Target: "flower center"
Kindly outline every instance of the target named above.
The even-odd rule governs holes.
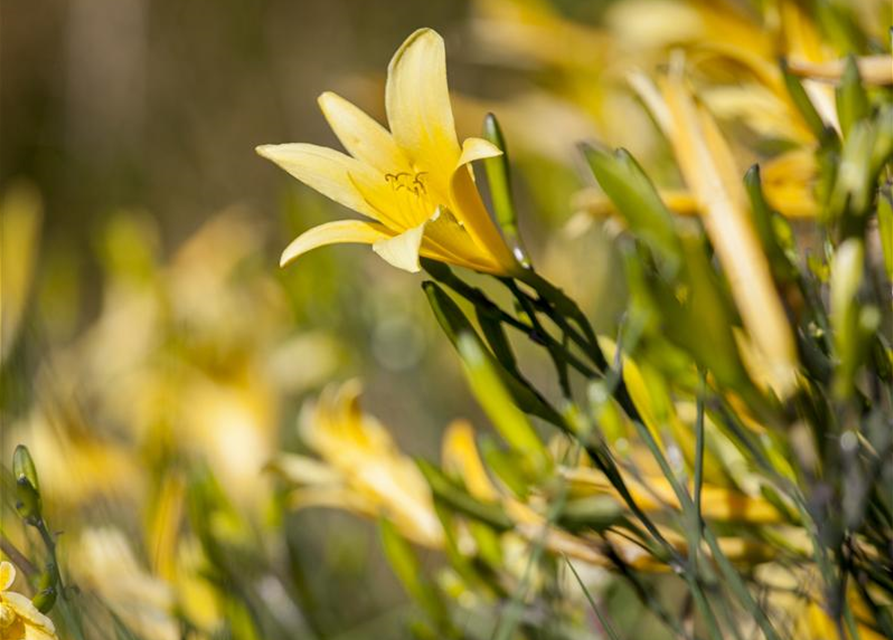
[[[402,171],[394,173],[388,173],[384,175],[384,180],[391,188],[392,197],[387,206],[389,213],[399,221],[400,226],[407,229],[422,223],[433,215],[437,208],[438,194],[431,189],[427,171],[411,172]]]

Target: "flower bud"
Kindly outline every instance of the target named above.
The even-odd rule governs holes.
[[[14,453],[13,460],[13,470],[16,481],[16,508],[20,516],[26,521],[33,522],[41,519],[41,502],[38,477],[34,463],[27,448],[22,445],[18,445]]]

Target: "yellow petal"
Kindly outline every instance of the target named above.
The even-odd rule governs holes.
[[[421,224],[395,236],[376,241],[373,245],[373,250],[386,261],[396,267],[412,273],[420,272],[419,252],[427,221]]]
[[[824,41],[815,24],[805,10],[792,0],[784,0],[779,3],[781,28],[781,34],[785,51],[789,58],[799,58],[814,61],[826,60],[833,51],[829,45]]]
[[[0,563],[0,591],[7,591],[15,581],[16,573],[15,567],[11,563],[4,561]]]
[[[402,171],[409,172],[410,168],[407,160],[388,131],[371,117],[350,102],[332,92],[325,92],[319,98],[318,102],[330,126],[347,151],[355,158],[379,170],[382,174],[395,173]]]
[[[351,178],[351,174],[370,178],[371,169],[358,160],[337,151],[316,145],[301,143],[274,145],[263,145],[256,148],[258,154],[270,160],[299,180],[329,198],[353,210],[375,219],[380,217],[359,192]]]
[[[482,200],[475,184],[469,163],[477,159],[492,157],[501,153],[495,146],[481,139],[469,138],[466,142],[452,174],[450,189],[450,196],[453,204],[452,211],[459,223],[463,226],[479,249],[489,256],[494,263],[488,272],[505,274],[513,271],[519,267],[492,220]]]
[[[807,60],[789,59],[788,68],[794,74],[806,78],[828,82],[838,82],[842,77],[846,64],[846,60],[835,60],[827,62],[814,62]],[[861,78],[866,84],[884,86],[893,84],[893,58],[889,55],[876,55],[856,58],[856,62]]]
[[[484,467],[479,455],[474,438],[474,432],[470,423],[464,420],[455,420],[448,428],[444,435],[442,451],[443,465],[445,470],[456,473],[461,477],[472,496],[485,501],[496,501],[499,496]]]
[[[9,188],[0,203],[0,254],[2,258],[2,277],[0,281],[0,364],[11,352],[25,311],[32,286],[39,244],[42,209],[40,194],[28,184],[21,184]]]
[[[462,144],[462,151],[455,170],[457,170],[463,166],[478,160],[500,156],[504,153],[499,148],[492,143],[484,139],[471,137],[464,140]]]
[[[814,195],[814,185],[818,171],[817,161],[811,149],[797,149],[780,155],[761,165],[761,174],[766,198],[771,206],[787,217],[814,217],[818,214],[819,206]]]
[[[298,485],[308,486],[337,485],[341,480],[341,476],[328,465],[317,460],[303,455],[283,453],[278,456],[267,465],[266,469],[280,475],[289,482]]]
[[[440,208],[439,215],[431,215],[435,210],[429,199],[416,197],[413,193],[405,189],[395,190],[381,178],[370,182],[352,174],[354,185],[373,209],[380,213],[380,221],[395,235],[405,232],[424,224],[425,230],[419,254],[439,261],[484,272],[491,272],[497,269],[491,256],[477,245],[451,212]]]
[[[326,245],[342,243],[351,243],[372,244],[392,236],[386,227],[376,223],[357,220],[343,220],[326,223],[310,229],[299,236],[288,245],[280,259],[280,266],[284,266],[310,250]]]
[[[473,241],[466,230],[459,223],[452,213],[441,209],[440,214],[430,219],[427,223],[421,251],[422,255],[451,264],[485,272],[493,268],[492,263],[492,258],[479,248]]]
[[[32,637],[34,638],[55,637],[55,628],[53,622],[48,617],[43,614],[32,604],[31,600],[20,594],[7,592],[3,594],[3,601],[8,606],[21,618],[25,621],[26,629],[26,638]],[[29,630],[34,634],[30,636],[28,634]]]
[[[429,29],[419,29],[408,37],[389,63],[386,91],[386,108],[390,129],[397,144],[415,165],[431,172],[433,180],[436,176],[448,176],[460,153],[448,91],[444,42],[439,34]],[[436,186],[446,188],[446,184]]]

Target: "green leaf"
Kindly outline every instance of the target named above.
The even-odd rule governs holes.
[[[880,315],[876,307],[860,305],[858,298],[864,275],[864,249],[861,241],[850,237],[837,248],[832,266],[830,282],[830,318],[834,333],[834,342],[838,363],[835,379],[835,392],[840,397],[848,397],[854,389],[854,379],[859,368],[867,355],[867,348],[870,343],[869,339],[880,324]]]
[[[394,525],[388,519],[379,519],[379,532],[385,554],[391,567],[407,592],[431,618],[439,628],[448,629],[451,625],[448,609],[435,585],[429,580],[411,545],[401,536]]]
[[[656,189],[635,159],[624,148],[611,153],[586,144],[583,149],[589,164],[600,186],[627,222],[632,232],[646,244],[659,259],[668,277],[674,275],[680,264],[682,250],[675,230],[673,216],[661,199]]]
[[[752,219],[760,241],[768,259],[773,276],[778,284],[788,284],[796,281],[798,274],[796,267],[788,257],[778,234],[779,229],[785,229],[787,237],[791,237],[792,233],[788,224],[779,214],[772,209],[765,198],[762,186],[759,165],[754,165],[746,172],[744,180],[745,186],[751,205]]]
[[[561,428],[566,429],[564,421],[558,412],[549,405],[527,382],[510,372],[503,366],[484,348],[478,335],[467,318],[456,303],[434,282],[426,281],[422,285],[437,320],[451,342],[459,350],[459,336],[468,335],[480,346],[483,357],[496,373],[517,407],[526,413],[539,417]]]
[[[517,372],[517,361],[502,323],[480,305],[475,305],[476,318],[488,345],[498,360],[509,371],[513,373]]]
[[[494,426],[510,446],[519,454],[532,463],[534,467],[541,470],[548,466],[548,455],[544,445],[530,423],[526,415],[515,403],[501,380],[492,360],[475,337],[468,333],[462,333],[458,339],[458,349],[463,361],[465,372],[475,396]]]
[[[567,500],[559,516],[559,523],[568,530],[575,531],[586,529],[591,529],[597,531],[602,531],[618,523],[623,517],[623,507],[615,498],[603,495],[598,495]]]
[[[512,194],[509,158],[506,143],[496,116],[492,113],[488,113],[484,120],[483,137],[503,151],[501,156],[483,159],[483,161],[496,220],[506,238],[512,246],[514,255],[525,268],[530,266],[529,259],[523,246],[517,223],[517,216]]]
[[[888,279],[893,280],[893,195],[890,184],[886,184],[879,192],[877,213],[879,232],[880,237],[885,269]]]
[[[829,204],[828,212],[831,221],[842,220],[845,225],[846,235],[861,235],[861,228],[864,223],[864,215],[870,203],[875,178],[871,166],[872,153],[875,143],[875,130],[871,122],[863,120],[854,124],[841,150],[839,165]]]
[[[529,483],[523,468],[522,462],[510,451],[498,446],[496,438],[486,437],[481,439],[480,446],[481,455],[486,465],[517,497],[524,499],[529,492]]]
[[[873,184],[884,167],[893,157],[893,105],[886,104],[879,111],[873,122],[873,135],[874,145],[871,153],[870,170]]]
[[[851,55],[847,58],[840,85],[836,89],[836,99],[838,118],[844,138],[846,138],[855,123],[870,116],[870,107],[867,94],[862,84],[855,57]]]
[[[781,67],[783,78],[785,85],[794,105],[803,118],[805,123],[818,140],[822,140],[828,133],[826,126],[798,78],[789,71],[786,61],[782,60]]]
[[[424,460],[418,459],[416,463],[429,484],[436,499],[458,512],[466,516],[484,523],[499,531],[507,531],[513,529],[514,524],[498,504],[481,502],[473,497],[445,476],[441,470]]]
[[[732,330],[735,322],[728,303],[707,258],[701,237],[693,233],[682,236],[684,251],[684,269],[679,285],[674,287],[657,278],[651,280],[651,291],[663,319],[662,326],[668,338],[687,351],[701,367],[709,370],[720,383],[728,387],[740,389],[749,386],[749,379],[740,358]]]

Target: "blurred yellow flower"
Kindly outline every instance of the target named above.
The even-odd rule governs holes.
[[[342,220],[322,224],[303,233],[286,248],[280,261],[283,266],[316,247],[337,243],[370,243],[374,251],[394,266],[414,273],[420,269],[419,255],[486,273],[509,274],[519,267],[491,219],[475,185],[470,162],[502,154],[498,148],[483,139],[469,138],[460,146],[456,134],[447,83],[444,42],[434,30],[421,29],[412,34],[397,51],[389,65],[386,92],[386,107],[390,132],[352,104],[333,93],[327,92],[318,98],[323,113],[350,156],[328,148],[303,143],[259,146],[256,150],[301,181],[340,204],[369,217],[372,221]]]
[[[434,548],[441,546],[443,532],[435,512],[429,486],[413,461],[398,450],[385,427],[373,417],[362,413],[359,404],[360,384],[354,380],[339,387],[325,390],[316,404],[305,407],[300,419],[300,430],[303,441],[321,457],[322,461],[295,454],[281,454],[270,464],[272,469],[297,486],[291,493],[291,503],[296,507],[325,506],[341,508],[371,517],[387,516],[409,540]]]
[[[121,530],[114,527],[86,528],[72,547],[71,570],[81,588],[99,596],[113,614],[146,640],[175,640],[178,636],[177,622],[173,614],[175,607],[175,592],[170,584],[146,570],[137,557],[128,538]]]
[[[775,290],[768,263],[760,247],[756,232],[747,214],[747,198],[734,157],[715,120],[705,107],[699,104],[685,85],[679,68],[674,70],[661,84],[662,96],[652,95],[650,106],[670,141],[683,177],[693,194],[702,213],[702,221],[728,279],[733,296],[748,334],[739,346],[748,356],[745,361],[755,381],[769,387],[781,398],[788,398],[796,388],[797,356],[794,338],[781,301]]]
[[[850,638],[855,637],[847,630],[843,635],[838,629],[837,622],[829,615],[820,577],[813,569],[792,568],[780,563],[768,563],[756,568],[755,576],[759,584],[773,594],[772,605],[779,611],[783,611],[790,621],[789,637],[793,640],[833,640],[843,637]],[[860,640],[881,640],[888,637],[879,632],[875,615],[865,602],[858,588],[849,583],[846,588],[846,598]],[[874,598],[881,595],[872,587],[868,588]],[[881,605],[881,611],[887,605]]]
[[[28,302],[36,261],[42,214],[42,205],[40,194],[32,187],[26,183],[16,185],[7,189],[0,202],[0,247],[0,312],[0,365],[12,351]]]
[[[16,571],[12,563],[0,561],[0,640],[35,640],[58,639],[53,622],[38,610],[27,597],[21,594],[9,591],[16,579]]]

